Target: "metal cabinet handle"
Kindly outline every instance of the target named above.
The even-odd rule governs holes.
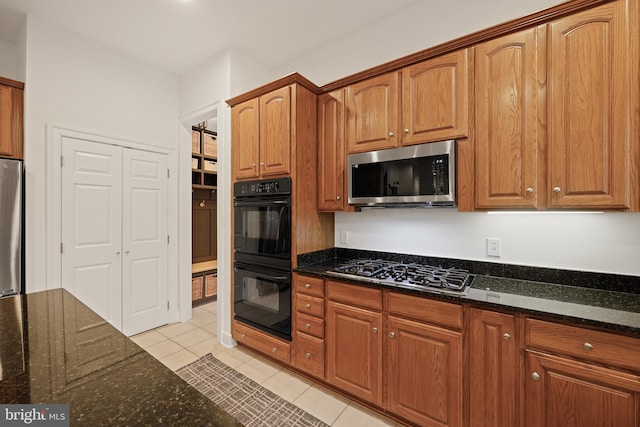
[[[116,255],[120,255],[121,252],[120,251],[116,251]]]
[[[308,309],[312,308],[311,307],[311,304],[307,304],[304,306]]]
[[[508,333],[506,333],[503,335],[503,339],[506,341],[510,341],[511,337],[512,336]]]
[[[583,345],[584,350],[589,352],[593,350],[593,345],[587,342],[586,341]]]
[[[311,358],[311,354],[309,353],[305,353],[305,357],[306,359],[310,359]]]
[[[394,332],[390,332],[389,335],[390,338],[394,338],[395,337],[395,333]]]
[[[127,250],[126,249],[125,254],[129,254],[130,252],[131,251]]]
[[[540,380],[540,376],[537,372],[533,372],[531,376],[534,381],[538,381]]]
[[[338,200],[342,199],[341,198],[339,195],[335,198]]]
[[[312,286],[308,283],[306,283],[305,286],[305,288],[310,289],[311,287]]]
[[[530,194],[534,192],[534,189],[532,187],[528,187],[526,190],[526,192]]]
[[[272,351],[274,354],[277,350],[277,349],[275,346],[273,349],[272,347]]]
[[[311,325],[312,324],[309,323],[305,324],[305,327],[308,329],[312,328],[311,327]]]
[[[375,326],[372,330],[373,333],[376,334],[378,333],[378,328],[376,327]]]
[[[389,132],[389,137],[393,137],[394,136],[394,132]]]
[[[555,193],[559,193],[561,192],[561,188],[559,187],[554,187],[553,190]]]
[[[251,167],[254,168],[256,168],[256,163],[252,163]]]
[[[260,166],[264,166],[266,164],[264,162],[260,162]]]

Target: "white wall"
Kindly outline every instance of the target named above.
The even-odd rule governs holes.
[[[506,21],[533,13],[563,2],[563,0],[491,0],[487,1],[467,0],[456,1],[422,1],[381,21],[369,26],[355,30],[351,35],[335,41],[274,69],[273,78],[296,71],[320,86],[367,69]]]
[[[178,77],[122,55],[83,37],[63,29],[39,17],[28,16],[26,38],[25,140],[26,194],[26,289],[30,293],[56,285],[47,283],[46,270],[47,264],[46,216],[60,214],[47,211],[46,200],[47,152],[46,126],[53,124],[170,150],[169,162],[173,167],[177,166],[175,150],[178,139]],[[175,223],[177,214],[173,212],[169,216]]]
[[[18,49],[17,45],[0,40],[0,77],[3,77],[19,81],[23,81],[23,78],[20,73]]]
[[[367,210],[357,213],[336,213],[335,229],[336,233],[336,246],[343,247],[451,258],[555,268],[624,274],[640,276],[640,213],[615,213],[583,214],[569,213],[537,214],[531,213],[494,215],[480,212],[469,213],[459,212],[452,208],[432,209],[383,209]],[[498,258],[486,256],[486,238],[501,238],[502,256]],[[347,232],[348,244],[341,243],[341,232]]]
[[[237,49],[229,49],[213,57],[194,69],[180,76],[180,115],[184,130],[182,137],[184,143],[180,150],[181,178],[190,182],[181,185],[180,199],[181,213],[185,219],[180,222],[181,234],[185,236],[191,233],[190,173],[191,169],[190,138],[190,125],[215,117],[217,121],[218,143],[217,227],[218,231],[218,281],[223,284],[231,282],[231,202],[232,198],[231,179],[230,109],[224,101],[232,96],[252,89],[268,80],[269,70]],[[231,346],[235,344],[231,336],[231,313],[230,286],[219,286],[218,291],[218,338],[224,345]],[[186,238],[181,241],[181,269],[180,280],[190,284],[190,268],[186,270],[185,265],[190,266],[191,240]],[[186,320],[189,309],[183,305],[181,312],[181,319]]]

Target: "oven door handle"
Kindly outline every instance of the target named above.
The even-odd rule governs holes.
[[[265,200],[257,201],[259,200],[245,201],[240,201],[236,200],[234,203],[234,207],[266,207],[274,205],[283,205],[285,206],[289,204],[289,200]]]
[[[275,281],[284,281],[289,279],[289,277],[287,276],[275,276],[267,274],[257,273],[253,274],[257,277],[261,277],[268,280]],[[234,270],[236,273],[240,270],[247,271],[247,270],[241,268],[235,267],[234,266]]]

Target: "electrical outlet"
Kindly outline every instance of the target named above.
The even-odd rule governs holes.
[[[348,231],[341,231],[340,234],[340,243],[344,244],[348,244]]]
[[[487,256],[496,257],[500,257],[501,255],[501,239],[499,238],[487,238]]]

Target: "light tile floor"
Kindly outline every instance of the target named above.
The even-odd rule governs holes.
[[[209,353],[236,370],[330,425],[338,427],[357,427],[398,426],[400,425],[343,397],[288,370],[237,347],[229,349],[217,342],[216,332],[217,328],[217,301],[193,308],[193,318],[187,322],[168,325],[131,337],[131,339],[164,364],[174,371]]]

